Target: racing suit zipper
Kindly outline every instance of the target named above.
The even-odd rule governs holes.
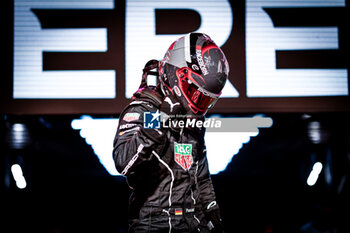
[[[196,201],[193,195],[192,184],[192,180],[190,172],[190,167],[187,171],[188,177],[189,175],[189,180],[190,186],[188,187],[190,192],[190,196],[193,202],[193,205],[195,209]],[[196,161],[195,166],[196,164],[196,168],[194,177],[195,181],[195,185],[197,185],[197,179],[198,165],[198,161]],[[179,142],[182,143],[183,141],[183,129],[185,128],[181,128],[179,138]],[[195,214],[193,214],[193,218],[198,222],[199,225],[201,223],[199,219],[197,218]],[[183,209],[185,210],[185,202],[183,205]],[[186,191],[184,195],[187,195],[185,194],[189,191]],[[198,232],[200,232],[200,230],[198,227]],[[186,200],[185,196],[184,199]],[[188,222],[187,218],[186,221]]]

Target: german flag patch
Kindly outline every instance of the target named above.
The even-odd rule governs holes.
[[[183,213],[182,209],[175,209],[175,215],[182,215]]]

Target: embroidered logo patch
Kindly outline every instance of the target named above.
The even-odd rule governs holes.
[[[191,166],[193,162],[192,151],[192,145],[190,144],[182,144],[174,142],[174,158],[178,165],[179,164],[184,170],[188,170]]]
[[[139,119],[140,115],[139,113],[126,113],[123,118],[123,120],[128,122],[135,121]]]

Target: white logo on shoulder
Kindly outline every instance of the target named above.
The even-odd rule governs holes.
[[[167,97],[163,100],[168,103],[169,103],[170,107],[170,112],[174,111],[173,110],[173,107],[177,105],[181,105],[180,104],[179,102],[175,103],[172,103],[171,99],[168,97]]]

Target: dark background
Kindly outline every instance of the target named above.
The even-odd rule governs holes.
[[[252,116],[256,113],[263,113],[274,120],[272,128],[260,129],[259,135],[251,139],[232,160],[225,171],[212,176],[226,231],[242,233],[251,232],[314,232],[349,233],[349,184],[350,152],[349,97],[269,98],[245,98],[245,1],[231,1],[234,18],[234,26],[231,36],[223,48],[229,60],[235,60],[229,64],[236,78],[231,80],[240,93],[240,99],[220,100],[215,111],[236,116]],[[13,7],[10,0],[2,7],[1,22],[4,38],[2,73],[0,80],[0,140],[1,216],[0,232],[48,232],[56,233],[79,232],[126,232],[129,190],[125,178],[110,176],[99,162],[91,147],[80,137],[79,132],[71,128],[71,121],[87,113],[97,117],[116,117],[127,101],[122,95],[115,100],[12,100]],[[341,67],[349,67],[348,26],[347,22],[349,1],[341,13],[332,10],[329,22],[325,16],[322,22],[338,26],[340,48],[338,52],[294,54],[276,53],[281,58],[278,66]],[[124,54],[120,55],[118,65],[100,62],[87,64],[83,61],[96,54],[67,54],[44,53],[44,69],[64,69],[67,65],[72,69],[80,69],[84,64],[89,67],[115,66],[119,72],[124,73]],[[198,20],[195,14],[181,12],[187,18],[193,19],[194,25],[171,32],[162,24],[165,13],[175,14],[173,18],[177,20],[175,12],[159,11],[158,15],[157,34],[180,33],[195,30]],[[10,169],[14,163],[21,164],[28,186],[23,190],[17,188]],[[320,161],[324,166],[315,186],[307,186],[306,181],[315,161]],[[86,16],[66,11],[76,20],[53,22],[52,28],[69,22],[81,27],[85,23],[88,28],[91,22],[86,20]],[[15,123],[23,123],[28,128],[20,144],[14,142],[12,128]],[[321,140],[317,145],[310,140],[310,122],[319,122]],[[117,1],[118,22],[123,22],[125,1]],[[124,44],[124,28],[115,28],[113,36]],[[124,79],[117,79],[117,93],[124,93]],[[325,166],[329,168],[332,179],[331,183],[326,182]],[[111,53],[97,55],[107,59],[115,55]],[[289,62],[282,57],[289,55],[296,63]],[[112,13],[105,12],[104,17],[113,17]],[[321,23],[318,18],[310,23]],[[68,58],[75,62],[64,62]],[[59,11],[48,14],[54,16]],[[295,21],[302,24],[307,21]],[[97,21],[96,25],[105,23]]]

